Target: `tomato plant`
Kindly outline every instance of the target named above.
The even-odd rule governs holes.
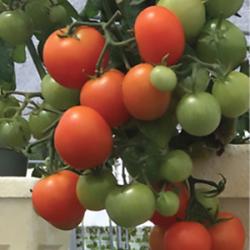
[[[1,13],[0,16],[0,37],[4,40],[13,45],[16,45],[25,44],[32,34],[32,23],[29,17],[21,10],[14,10],[12,11],[6,11]]]
[[[85,171],[82,176],[81,175],[77,183],[77,187],[76,192],[77,192],[77,196],[80,202],[86,209],[90,210],[97,211],[105,209],[105,201],[108,195],[112,190],[116,188],[116,180],[112,173],[110,171],[106,170],[102,170],[98,171]]]
[[[85,210],[80,203],[77,198],[75,190],[76,186],[79,176],[71,171],[65,170],[43,178],[37,182],[32,191],[32,201],[35,211],[43,218],[56,227],[63,230],[70,230],[74,228],[82,221],[85,211]]]
[[[54,139],[55,141],[55,147],[57,151],[65,162],[71,166],[77,169],[81,169],[94,168],[98,166],[108,159],[112,149],[112,136],[110,128],[104,119],[94,110],[90,108],[82,106],[76,106],[69,109],[65,112],[61,118],[57,127],[56,127]]]
[[[202,30],[199,38],[198,39],[196,50],[199,57],[202,60],[209,63],[219,63],[223,67],[224,71],[229,72],[241,64],[245,58],[247,51],[247,46],[246,39],[243,33],[239,28],[229,21],[225,20],[215,19],[206,23],[205,27]]]
[[[233,71],[228,76],[221,80],[217,79],[214,84],[212,91],[213,94],[218,101],[221,107],[222,113],[225,117],[235,118],[243,114],[248,111],[249,107],[249,77],[244,74],[239,72]]]
[[[51,34],[45,43],[43,53],[44,63],[48,71],[53,78],[59,83],[66,87],[80,89],[87,80],[88,80],[89,76],[94,75],[95,71],[95,67],[99,56],[103,48],[105,41],[103,37],[95,28],[84,26],[80,26],[71,34],[67,34],[68,30],[64,29],[57,30]],[[105,59],[103,63],[103,67],[107,66],[108,59],[108,55],[107,53]]]
[[[61,110],[65,110],[71,107],[79,104],[80,93],[79,90],[78,90],[67,88],[61,85],[54,80],[51,76],[47,75],[42,79],[41,86],[41,92],[44,99],[46,103],[55,108]]]
[[[211,236],[212,240],[212,245],[211,249],[214,250],[222,250],[226,249],[235,250],[242,250],[244,249],[245,237],[245,230],[239,218],[230,213],[224,212],[220,212],[218,218],[221,219],[228,219],[223,221],[221,221],[209,228],[209,232]]]
[[[157,5],[162,6],[168,9],[174,13],[180,20],[184,28],[186,37],[188,41],[191,41],[198,36],[206,20],[205,10],[205,6],[204,5],[201,1],[197,0],[191,0],[187,1],[183,0],[160,0]]]
[[[164,238],[164,249],[167,250],[201,250],[210,250],[212,245],[212,243],[210,235],[206,228],[201,224],[194,222],[178,222],[175,224],[167,230],[165,235]]]
[[[1,97],[0,100],[0,118],[7,117],[12,117],[16,112],[16,108],[20,107],[19,106],[19,103],[17,99],[16,98],[12,96],[7,96],[9,97]]]
[[[123,186],[117,187],[110,192],[107,197],[105,204],[106,209],[108,214],[113,221],[118,224],[124,227],[133,227],[137,225],[141,224],[147,221],[152,215],[155,209],[155,199],[153,194],[149,187],[143,184],[139,183],[135,183],[127,186]]]
[[[150,63],[159,64],[166,55],[168,65],[171,65],[177,63],[181,57],[184,51],[185,43],[184,31],[182,26],[178,18],[170,11],[162,7],[158,6],[153,6],[145,9],[138,15],[135,24],[135,35],[140,54],[142,58],[145,62]]]
[[[210,134],[215,131],[219,124],[221,120],[221,109],[219,104],[215,97],[208,93],[204,92],[199,92],[201,93],[192,94],[184,96],[179,103],[177,109],[177,117],[180,124],[185,131],[192,135],[197,136],[205,136]]]
[[[117,70],[110,70],[102,75],[100,78],[90,80],[86,82],[81,91],[81,95],[80,100],[81,100],[81,104],[92,108],[94,109],[102,115],[104,119],[108,122],[111,127],[116,127],[121,125],[126,122],[129,118],[129,114],[124,104],[123,100],[122,87],[122,83],[124,78],[124,74]]]
[[[130,69],[128,73],[127,73],[123,82],[123,99],[126,107],[130,114],[134,117],[141,120],[153,120],[158,118],[162,116],[167,110],[169,106],[171,99],[171,92],[162,92],[156,89],[152,84],[150,80],[150,76],[153,68],[150,64],[140,64]]]
[[[165,229],[161,228],[158,226],[154,226],[151,231],[150,233],[149,240],[150,250],[164,250],[163,245],[163,240],[165,232]]]

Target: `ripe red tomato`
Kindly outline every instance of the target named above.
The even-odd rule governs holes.
[[[112,148],[112,136],[111,129],[101,115],[91,108],[83,106],[76,106],[69,109],[65,112],[60,120],[55,132],[54,141],[55,139],[55,146],[57,151],[64,161],[74,168],[82,170],[83,169],[92,168],[96,167],[101,164],[107,159],[111,152]]]
[[[153,120],[161,117],[165,113],[169,106],[171,98],[171,93],[167,91],[163,92],[156,89],[152,84],[150,80],[151,72],[153,70],[153,66],[149,64],[139,64],[132,68],[126,75],[123,82],[123,99],[126,107],[130,114],[135,118],[142,120]]]
[[[56,227],[63,230],[70,230],[74,228],[82,221],[85,211],[78,200],[76,194],[76,186],[79,176],[73,172],[65,170],[44,178],[38,181],[34,187],[32,193],[32,200],[33,206],[36,212],[43,218]]]
[[[94,79],[90,80],[84,85],[82,89],[80,98],[81,104],[92,108],[99,112],[109,124],[111,127],[116,127],[121,125],[129,119],[129,114],[124,104],[122,94],[122,82],[124,78],[124,74],[117,70],[110,70],[103,75],[99,78]]]
[[[158,64],[162,61],[163,57],[169,54],[167,62],[168,62],[168,65],[176,64],[181,57],[184,51],[185,45],[185,39],[184,30],[180,21],[176,15],[167,9],[163,7],[157,6],[152,6],[143,10],[138,16],[135,23],[135,35],[140,54],[141,56],[146,62],[154,64]]]
[[[226,218],[231,219],[214,225],[209,229],[210,234],[212,238],[212,246],[211,250],[223,250],[227,249],[234,250],[242,250],[244,249],[245,237],[245,231],[243,226],[239,218],[235,217],[233,214],[224,212],[220,212],[219,217],[220,218]]]
[[[164,250],[211,250],[211,246],[212,244],[210,235],[206,228],[201,224],[196,222],[178,222],[166,231],[164,238]]]
[[[188,206],[189,197],[189,193],[187,188],[185,184],[181,183],[177,183],[175,184],[171,184],[166,187],[166,191],[173,191],[177,193],[179,197],[180,202],[180,206],[178,211],[176,215],[174,216],[163,216],[156,211],[151,219],[151,220],[154,224],[166,229],[167,229],[172,225],[179,219],[184,219],[186,215],[186,210]]]
[[[102,35],[95,29],[91,27],[83,26],[79,26],[75,31],[72,37],[68,37],[62,38],[62,37],[68,29],[61,29],[56,31],[51,34],[45,43],[43,53],[44,63],[47,69],[50,74],[57,82],[66,87],[71,88],[75,88],[79,89],[86,81],[90,75],[94,75],[95,71],[95,67],[100,54],[104,46],[105,41]],[[108,54],[106,54],[103,63],[103,67],[106,67],[108,60]]]
[[[160,226],[157,226],[153,227],[153,228],[150,233],[149,240],[150,250],[164,250],[163,245],[163,240],[165,232],[165,229],[158,227]]]

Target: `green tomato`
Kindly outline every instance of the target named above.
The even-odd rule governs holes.
[[[50,10],[49,17],[50,17],[50,21],[53,23],[63,23],[67,20],[68,16],[66,9],[61,5],[55,5],[57,6],[53,6]]]
[[[1,146],[13,148],[18,149],[25,147],[28,143],[30,139],[31,135],[29,125],[27,121],[23,118],[19,117],[12,120],[7,120],[0,123],[0,140]]]
[[[185,34],[188,41],[191,41],[198,36],[202,28],[205,23],[206,19],[205,7],[201,0],[160,0],[157,5],[162,6],[172,11],[180,20],[181,21],[184,28]]]
[[[177,117],[178,121],[184,130],[188,133],[195,136],[206,136],[210,134],[216,130],[220,123],[221,117],[221,111],[220,106],[218,102],[214,96],[208,93],[204,92],[199,92],[201,93],[187,95],[182,98],[177,107]]]
[[[198,40],[196,48],[197,54],[200,59],[206,62],[211,63],[220,63],[227,72],[231,71],[239,65],[245,59],[247,52],[247,44],[246,39],[242,31],[232,23],[226,20],[215,19],[208,22],[204,27]]]
[[[206,7],[208,15],[213,18],[227,18],[235,14],[242,6],[244,2],[244,0],[210,0],[206,1]]]
[[[209,190],[203,189],[197,189],[195,192],[195,196],[197,200],[203,207],[207,209],[212,216],[215,216],[217,212],[219,209],[219,201],[218,197],[208,197],[206,193],[204,193],[208,191]]]
[[[36,31],[45,31],[49,29],[51,25],[50,16],[50,1],[44,0],[43,1],[39,0],[35,0],[33,1],[29,1],[25,6],[25,12],[31,19],[33,23],[34,29]]]
[[[128,228],[137,226],[145,222],[151,218],[155,210],[155,198],[150,188],[146,185],[138,183],[134,183],[129,185],[116,187],[113,191],[111,191],[107,197],[105,204],[106,209],[108,214],[113,221],[120,226]]]
[[[156,201],[156,209],[161,215],[166,216],[172,216],[176,215],[178,211],[180,206],[180,202],[179,198],[177,194],[171,191],[166,191],[168,192],[161,192],[159,195],[159,196]]]
[[[159,65],[154,67],[151,73],[150,79],[153,86],[160,91],[172,91],[175,89],[177,82],[177,77],[174,71],[171,69],[167,67],[162,65]]]
[[[77,196],[80,202],[86,209],[94,211],[99,211],[105,209],[105,201],[108,195],[112,190],[116,188],[117,181],[111,172],[107,170],[103,170],[99,172],[97,172],[85,171],[80,177],[78,181],[76,190]]]
[[[9,97],[0,97],[0,118],[4,118],[4,117],[8,118],[13,116],[16,112],[16,108],[20,107],[19,106],[19,103],[17,99],[16,98],[12,96],[7,96]]]
[[[18,45],[25,44],[27,41],[32,35],[32,22],[30,18],[26,15],[24,11],[20,10],[15,10],[11,11],[5,11],[0,14],[0,38],[1,38],[7,42],[14,46]]]
[[[56,114],[42,109],[40,110],[36,110],[31,113],[29,117],[29,126],[31,130],[31,132],[34,138],[39,139],[40,139],[46,136],[50,132],[45,133],[45,131],[49,126],[53,124],[58,117],[58,114]]]
[[[217,79],[213,86],[212,93],[218,101],[220,105],[222,110],[222,114],[226,117],[231,118],[235,118],[243,114],[249,110],[250,90],[249,91],[250,84],[249,77],[244,74],[239,72],[233,71],[223,80]]]
[[[63,86],[56,82],[51,76],[47,75],[43,78],[41,85],[41,89],[42,95],[44,98],[45,102],[49,104],[50,106],[60,110],[65,110],[71,107],[79,104],[80,100],[80,91],[78,90],[70,89]]]
[[[166,158],[161,166],[160,172],[162,179],[163,179],[172,183],[179,182],[181,182],[187,179],[192,173],[193,165],[192,160],[189,155],[185,152],[181,150],[176,150],[169,152],[166,156]]]

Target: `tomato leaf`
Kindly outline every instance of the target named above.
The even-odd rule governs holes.
[[[0,62],[0,88],[6,90],[14,90],[16,86],[15,78],[14,63],[12,58],[12,54],[13,50],[11,47],[1,40],[0,41],[0,55],[1,53]]]

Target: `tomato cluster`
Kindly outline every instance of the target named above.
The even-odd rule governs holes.
[[[244,61],[247,51],[246,39],[241,30],[225,18],[235,14],[242,5],[243,1],[210,0],[205,3],[199,0],[160,0],[156,4],[140,9],[130,28],[118,11],[107,21],[106,16],[98,15],[102,19],[74,22],[70,26],[63,27],[70,19],[64,5],[54,4],[50,1],[30,0],[20,8],[3,11],[0,15],[0,38],[14,47],[25,44],[34,33],[38,39],[43,33],[48,35],[42,45],[41,59],[48,72],[41,81],[41,91],[42,105],[37,105],[30,101],[32,94],[25,95],[24,105],[20,107],[18,101],[6,91],[0,100],[0,143],[19,149],[27,145],[31,135],[39,141],[49,140],[50,151],[49,167],[58,161],[65,170],[50,171],[50,175],[43,178],[34,186],[32,197],[35,212],[57,228],[68,230],[77,226],[82,219],[86,209],[94,211],[105,209],[113,221],[123,227],[134,227],[150,220],[156,225],[150,236],[151,250],[216,250],[225,249],[242,250],[244,242],[244,230],[239,220],[234,216],[219,212],[219,201],[217,197],[226,181],[211,184],[216,190],[209,188],[196,188],[196,182],[211,185],[210,181],[196,179],[192,177],[194,151],[196,147],[201,149],[206,146],[221,150],[231,141],[232,136],[224,130],[221,136],[221,128],[226,128],[225,123],[237,119],[249,110],[249,76],[236,70]],[[129,184],[123,173],[124,185],[119,185],[112,171],[117,162],[122,162],[124,174],[126,168],[132,179]],[[34,106],[27,121],[19,115],[29,104]],[[117,63],[114,54],[118,51],[122,62]],[[123,35],[121,29],[127,30],[123,40]],[[211,146],[211,140],[217,144]],[[232,227],[232,231],[228,230],[228,225]]]

